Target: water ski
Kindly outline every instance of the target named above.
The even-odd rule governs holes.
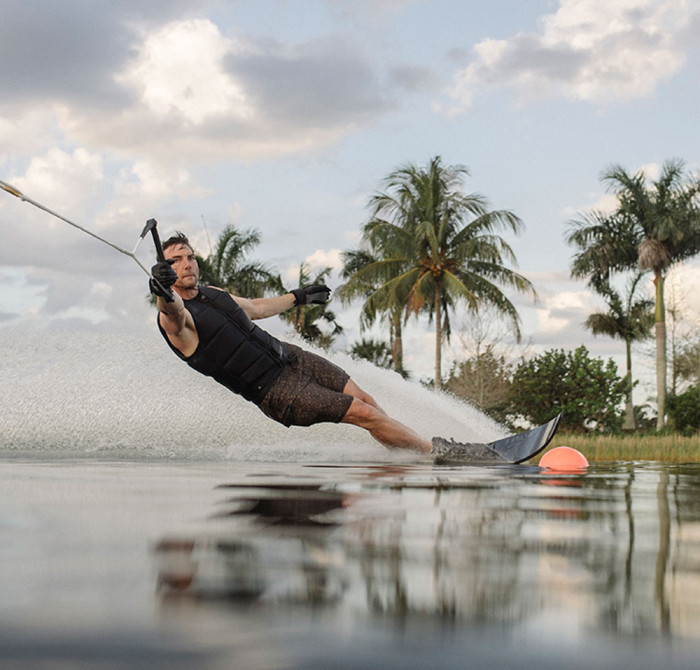
[[[547,446],[557,430],[562,415],[561,413],[552,420],[536,428],[488,443],[459,443],[439,437],[432,438],[432,454],[436,464],[457,464],[480,465],[515,464],[524,462],[535,456]]]

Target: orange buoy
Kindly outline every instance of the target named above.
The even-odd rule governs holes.
[[[577,450],[566,446],[560,446],[547,451],[542,457],[539,462],[540,467],[556,471],[579,471],[587,467],[589,463],[583,454]]]

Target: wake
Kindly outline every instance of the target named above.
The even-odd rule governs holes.
[[[323,424],[306,428],[286,428],[266,418],[255,406],[187,367],[168,350],[156,330],[145,327],[142,335],[101,334],[90,331],[54,333],[43,328],[15,327],[3,328],[6,392],[0,401],[0,450],[26,456],[98,456],[122,459],[157,459],[281,461],[372,461],[419,460],[421,455],[382,448],[364,430],[348,425]],[[504,436],[504,430],[478,410],[445,394],[437,393],[363,361],[356,361],[343,353],[321,353],[343,367],[391,415],[428,438],[437,435],[468,441],[488,441]]]

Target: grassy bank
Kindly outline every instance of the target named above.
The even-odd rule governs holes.
[[[576,449],[585,455],[589,462],[612,461],[623,460],[627,461],[642,460],[676,463],[700,462],[700,436],[687,437],[673,434],[663,435],[650,434],[617,436],[565,434],[559,432],[553,441],[552,446],[568,446]]]

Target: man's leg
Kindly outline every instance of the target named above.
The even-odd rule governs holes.
[[[344,393],[354,396],[352,402],[342,421],[368,430],[373,437],[382,444],[388,447],[405,448],[427,453],[431,451],[432,446],[430,442],[421,437],[411,429],[390,417],[379,407],[374,399],[363,391],[350,379],[345,386]]]
[[[375,399],[358,386],[352,379],[349,378],[342,392],[354,397],[375,408],[385,415],[386,413],[378,404]]]
[[[260,406],[268,415],[274,418],[289,409],[288,393],[297,393],[287,418],[292,425],[309,425],[323,421],[340,421],[365,428],[384,446],[410,449],[422,452],[430,452],[432,445],[409,428],[388,416],[371,396],[361,389],[341,368],[322,357],[289,345],[298,360],[296,369],[289,368],[283,374]],[[303,392],[299,392],[298,381],[304,377]]]

